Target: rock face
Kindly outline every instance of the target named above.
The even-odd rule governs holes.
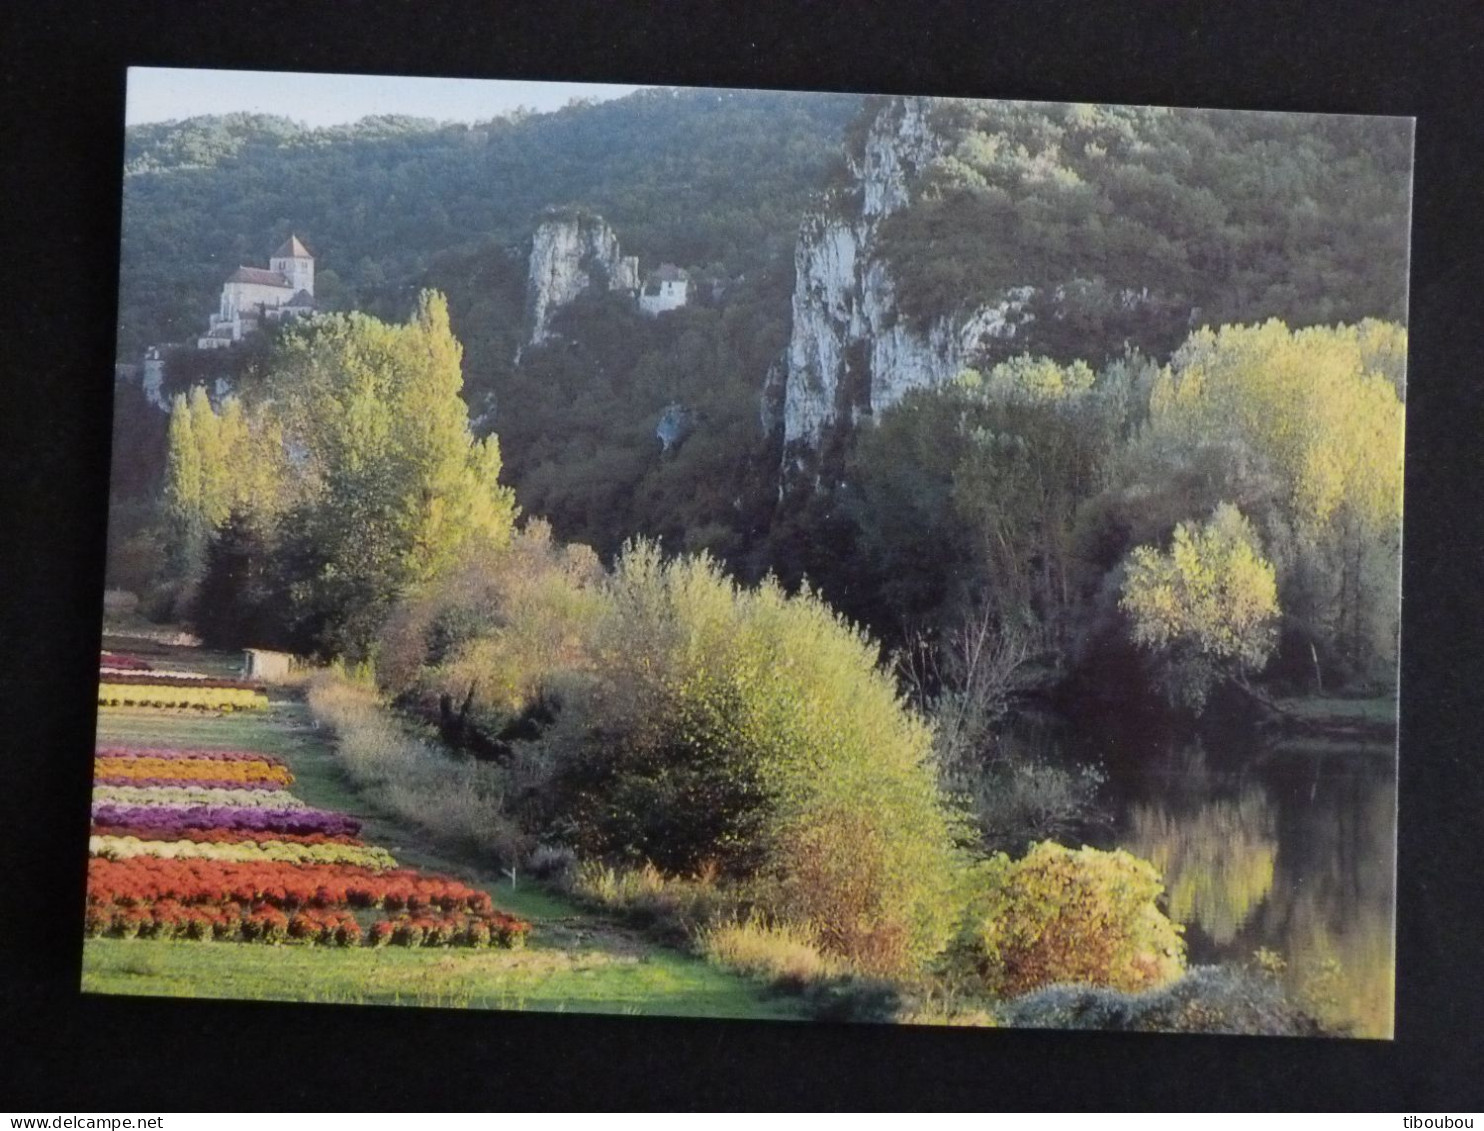
[[[550,325],[557,312],[592,287],[634,293],[639,286],[637,257],[623,257],[616,235],[602,218],[593,214],[580,214],[545,218],[534,232],[528,270],[527,299],[529,334],[526,345],[538,345],[552,338]]]
[[[661,443],[663,453],[668,453],[677,448],[691,432],[695,425],[695,415],[690,409],[678,402],[672,402],[662,411],[656,426],[655,434]]]
[[[782,374],[771,377],[764,391],[763,424],[783,427],[785,468],[799,465],[804,450],[818,450],[832,432],[898,402],[909,390],[950,381],[994,339],[1012,338],[1033,316],[1028,309],[1033,288],[1013,287],[998,302],[971,310],[946,313],[917,328],[900,316],[890,266],[877,250],[877,232],[882,220],[910,203],[915,174],[944,153],[945,142],[931,124],[932,98],[899,98],[885,102],[870,125],[859,152],[847,156],[853,184],[828,198],[821,209],[803,220],[795,252],[796,283],[792,302],[792,331]]]

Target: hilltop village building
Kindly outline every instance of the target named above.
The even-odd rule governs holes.
[[[227,348],[266,323],[314,313],[314,258],[296,235],[292,235],[272,254],[268,270],[240,265],[223,284],[218,310],[210,316],[208,332],[197,338],[197,349]]]
[[[689,296],[690,276],[684,269],[666,263],[650,272],[639,295],[639,308],[644,314],[653,315],[685,306]]]
[[[317,311],[314,296],[315,259],[297,235],[290,235],[270,257],[268,269],[240,265],[223,283],[217,310],[209,316],[207,331],[194,339],[194,348],[201,350],[227,349],[268,324],[311,315]],[[162,391],[167,352],[182,348],[191,349],[191,341],[177,344],[152,345],[146,349],[140,365],[117,364],[116,375],[122,378],[139,377],[147,400],[161,409],[169,408]]]

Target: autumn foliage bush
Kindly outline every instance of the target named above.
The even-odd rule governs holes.
[[[666,871],[692,875],[707,865],[752,888],[784,918],[816,929],[824,949],[876,973],[915,969],[945,945],[956,919],[957,819],[937,788],[928,726],[903,703],[874,643],[809,591],[790,596],[771,579],[756,588],[739,587],[705,556],[664,560],[654,545],[630,545],[609,582],[607,612],[595,628],[593,682],[581,705],[590,740],[567,778],[583,848],[602,854],[664,863]]]
[[[971,921],[957,949],[984,988],[999,997],[1013,997],[1052,984],[1077,983],[1136,992],[1163,985],[1179,977],[1184,969],[1184,945],[1180,927],[1164,915],[1154,903],[1162,891],[1160,877],[1151,865],[1121,850],[1110,852],[1089,848],[1074,850],[1042,841],[1016,862],[1001,854],[981,863]]]

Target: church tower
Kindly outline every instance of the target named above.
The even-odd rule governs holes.
[[[314,258],[296,235],[291,235],[275,252],[270,260],[270,269],[281,274],[288,281],[293,292],[305,291],[311,298],[314,293]]]

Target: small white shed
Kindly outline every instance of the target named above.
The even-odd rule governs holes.
[[[252,679],[267,683],[283,682],[289,678],[295,667],[295,658],[289,653],[260,649],[245,649],[244,654],[243,674],[245,678]]]

